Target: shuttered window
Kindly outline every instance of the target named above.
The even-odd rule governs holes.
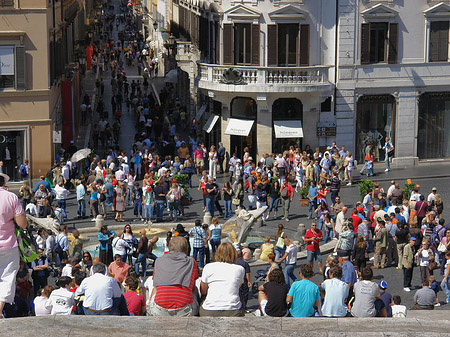
[[[363,23],[361,27],[361,64],[378,63],[382,63],[386,62],[391,63],[397,63],[398,53],[398,39],[399,35],[397,23],[375,22],[377,23]]]
[[[220,64],[220,36],[219,23],[217,22],[214,23],[215,37],[215,64]]]
[[[242,64],[247,65],[251,64],[251,24],[243,23],[238,23],[234,25],[234,64]]]
[[[21,47],[16,47],[16,78],[17,82],[16,89],[19,90],[26,90],[26,64],[25,47],[19,46]]]
[[[269,66],[309,66],[309,44],[310,26],[307,24],[301,25],[293,23],[295,24],[276,24],[268,25],[267,57]]]
[[[223,31],[223,63],[229,65],[233,64],[233,25],[231,24],[224,24]]]
[[[252,57],[251,64],[254,65],[259,66],[260,64],[260,58],[259,54],[260,46],[260,25],[258,24],[252,24],[251,46],[251,53]]]
[[[14,5],[14,0],[0,0],[1,2],[2,7],[10,7]]]
[[[429,58],[429,62],[443,62],[448,61],[448,54],[449,32],[449,21],[433,21],[430,25],[430,35]]]

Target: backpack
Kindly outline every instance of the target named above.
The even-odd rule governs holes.
[[[28,175],[26,165],[22,164],[20,167],[20,174],[22,177],[26,177]]]
[[[20,259],[26,263],[30,263],[36,260],[40,256],[37,252],[37,245],[33,237],[29,235],[20,227],[16,227],[15,232],[17,239],[19,250]]]

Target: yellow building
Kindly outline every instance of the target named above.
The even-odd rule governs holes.
[[[75,57],[75,49],[78,43],[84,42],[85,4],[83,0],[0,0],[0,83],[0,161],[3,161],[3,172],[8,174],[13,182],[20,180],[19,168],[25,159],[29,159],[32,178],[36,178],[41,174],[45,174],[50,167],[56,150],[62,145],[52,139],[53,131],[63,131],[63,103],[61,96],[61,87],[65,86],[71,88],[72,99],[80,94],[77,92],[78,84],[74,82],[79,78]],[[64,128],[71,131],[65,136],[75,137],[78,131],[76,114],[79,103],[73,100],[65,105],[71,110],[72,116],[71,125]]]

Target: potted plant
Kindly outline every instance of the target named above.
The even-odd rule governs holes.
[[[359,189],[361,201],[363,201],[364,197],[365,197],[369,190],[373,190],[373,182],[370,180],[361,180],[358,185],[359,185]]]
[[[406,183],[404,184],[404,188],[403,190],[404,194],[404,198],[407,200],[409,200],[412,192],[415,187],[416,183],[410,181],[412,180],[408,179]]]
[[[308,206],[309,201],[308,200],[307,195],[308,197],[309,189],[311,184],[311,180],[309,179],[307,179],[303,187],[300,191],[300,206]]]
[[[187,206],[189,205],[192,198],[190,195],[188,188],[188,183],[189,179],[188,174],[178,174],[173,176],[173,179],[176,180],[182,189],[182,191],[181,202],[182,206]]]

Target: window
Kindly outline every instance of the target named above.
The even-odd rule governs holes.
[[[234,44],[235,64],[250,64],[251,54],[251,24],[235,24],[234,29]]]
[[[237,24],[224,24],[223,31],[223,64],[230,64],[255,65],[260,65],[259,55],[260,41],[260,29],[259,24],[235,23]]]
[[[366,23],[362,24],[361,35],[361,64],[378,63],[397,63],[398,30],[398,23],[375,22],[377,23]]]
[[[14,0],[0,0],[0,3],[1,7],[10,7],[14,6]]]
[[[10,89],[25,90],[25,47],[18,47],[11,45],[7,46],[0,46],[0,90],[6,89]]]
[[[268,38],[267,42],[268,48],[268,66],[305,66],[309,65],[309,25],[305,24],[300,25],[295,23],[289,24],[276,24],[268,25]]]
[[[449,21],[433,21],[430,25],[430,38],[429,57],[429,61],[431,62],[448,61],[448,54],[449,32]]]
[[[296,59],[297,57],[297,45],[299,30],[299,24],[278,24],[278,66],[295,66],[297,63]]]

